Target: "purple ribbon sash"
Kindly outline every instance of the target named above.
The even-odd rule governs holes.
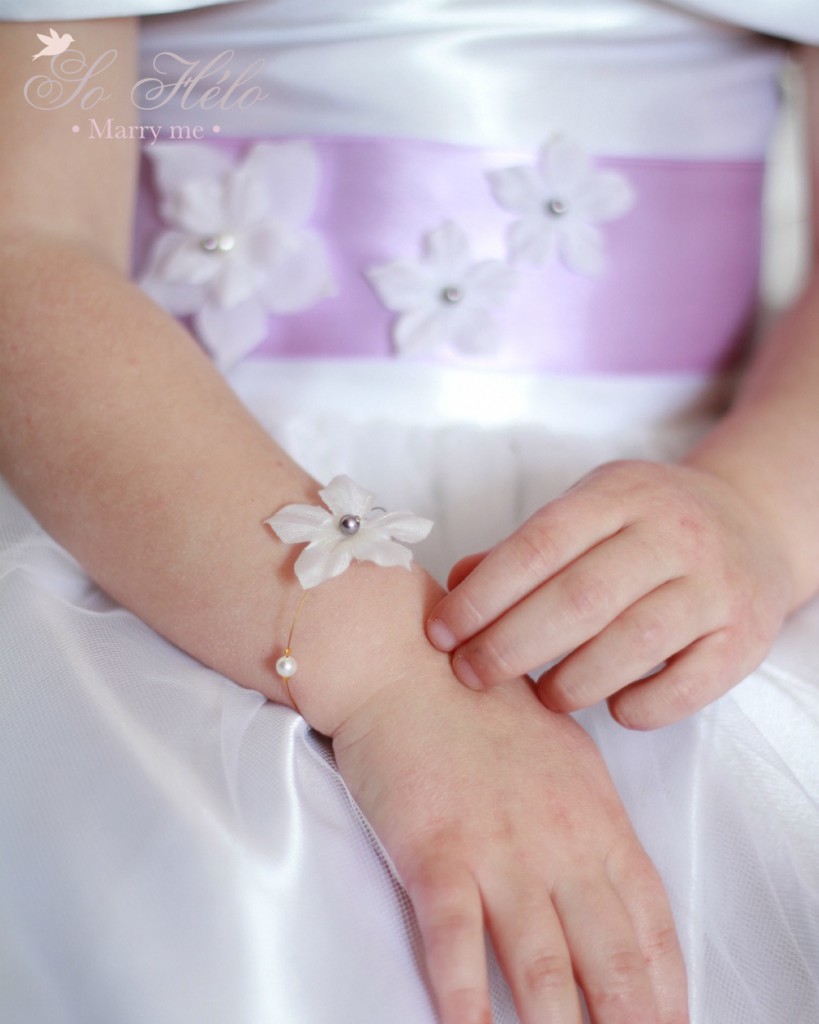
[[[512,299],[497,314],[503,341],[496,354],[476,356],[446,349],[414,359],[460,365],[573,374],[706,372],[730,370],[742,356],[756,314],[761,226],[762,163],[756,161],[734,162],[599,158],[596,166],[617,170],[627,178],[637,196],[635,206],[620,219],[603,224],[607,265],[602,275],[593,279],[569,271],[559,261],[545,266],[521,265],[520,283]],[[485,178],[486,171],[533,161],[532,151],[492,150],[413,140],[320,137],[312,139],[322,168],[321,195],[310,226],[321,233],[329,250],[339,292],[302,313],[269,317],[267,334],[253,357],[318,358],[396,358],[390,332],[396,315],[383,307],[363,271],[399,259],[417,260],[423,235],[452,219],[468,233],[476,258],[503,258],[505,233],[514,216],[496,203]],[[147,159],[143,163],[136,225],[135,264],[137,272],[151,239],[161,228]],[[221,139],[210,143],[238,159],[254,140]]]

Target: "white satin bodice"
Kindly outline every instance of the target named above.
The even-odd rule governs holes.
[[[765,150],[777,101],[777,76],[785,45],[773,36],[819,43],[819,5],[810,0],[685,0],[674,4],[659,0],[317,0],[230,0],[216,5],[183,0],[0,0],[0,17],[24,20],[146,14],[142,38],[141,75],[171,81],[185,66],[159,54],[169,51],[185,61],[206,63],[227,49],[234,52],[228,71],[234,77],[256,65],[253,80],[268,98],[245,109],[217,110],[221,129],[230,134],[315,134],[396,135],[482,145],[536,145],[554,131],[566,131],[597,152],[619,155],[729,159],[759,158]],[[170,104],[136,113],[162,129],[185,119],[202,122],[207,133],[215,115]]]
[[[784,45],[742,28],[652,0],[361,0],[353,5],[327,0],[251,0],[241,3],[145,20],[142,44],[142,75],[170,81],[183,67],[162,51],[207,61],[227,49],[236,51],[230,69],[234,75],[259,62],[254,80],[269,98],[246,109],[218,110],[223,130],[233,134],[318,134],[395,135],[481,145],[536,145],[556,130],[568,133],[598,153],[667,157],[758,158],[763,154],[777,101],[776,79]],[[179,120],[179,110],[172,105],[143,112],[146,120],[167,125]],[[213,117],[200,117],[206,129]]]

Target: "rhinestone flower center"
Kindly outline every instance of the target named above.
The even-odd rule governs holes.
[[[455,304],[461,301],[463,297],[463,293],[461,289],[454,285],[445,287],[441,292],[440,295],[442,301],[447,304]]]
[[[560,217],[567,213],[568,209],[567,203],[563,200],[559,198],[553,198],[548,201],[545,206],[546,212],[550,215],[556,217]]]
[[[199,245],[203,252],[210,253],[229,253],[234,249],[236,242],[235,235],[228,233],[215,234],[201,239]]]

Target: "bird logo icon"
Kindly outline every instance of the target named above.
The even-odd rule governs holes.
[[[44,48],[33,56],[32,61],[43,56],[55,56],[64,52],[74,40],[74,37],[67,33],[60,35],[51,27],[49,36],[37,33],[38,39],[44,44]]]

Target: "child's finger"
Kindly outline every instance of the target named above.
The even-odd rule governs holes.
[[[570,492],[541,509],[508,538],[490,551],[476,567],[430,613],[426,631],[434,646],[449,651],[475,635],[590,548],[617,532],[624,524],[614,508],[599,509],[596,501],[587,506],[579,490]]]
[[[460,584],[483,560],[488,552],[484,552],[473,554],[466,556],[456,563],[450,570],[447,582],[448,589],[452,590]]]
[[[463,863],[450,863],[445,856],[426,861],[406,884],[416,915],[424,947],[427,969],[438,1006],[442,1024],[491,1024],[491,1009],[489,1004],[482,902],[477,884]]]
[[[643,542],[636,529],[626,528],[589,551],[509,610],[499,619],[458,647],[452,667],[460,680],[476,689],[489,687],[520,675],[576,649],[600,633],[630,606],[672,578],[678,569],[672,553],[667,558],[654,547]]]
[[[613,884],[622,897],[629,911],[654,995],[659,1024],[689,1024],[685,965],[669,903],[657,871],[647,858],[623,857],[621,862],[613,858],[609,859],[609,873]]]
[[[631,918],[622,900],[608,879],[582,879],[572,876],[557,886],[554,893],[555,904],[571,951],[576,975],[583,991],[593,1024],[659,1024],[654,994],[646,965]]]
[[[610,698],[609,705],[612,716],[626,728],[645,730],[659,728],[679,721],[720,697],[752,671],[761,661],[767,648],[766,643],[741,646],[730,629],[721,629],[701,638],[672,659],[666,668],[647,679],[633,684]]]
[[[496,953],[504,974],[509,981],[522,1024],[581,1024],[581,1010],[570,956],[561,925],[545,884],[538,892],[524,891],[506,883],[502,878],[503,884],[493,898],[491,894],[487,897],[487,914]]]
[[[542,703],[552,710],[566,713],[588,707],[640,679],[716,627],[713,610],[689,577],[665,583],[629,607],[604,629],[539,678],[536,691]]]

